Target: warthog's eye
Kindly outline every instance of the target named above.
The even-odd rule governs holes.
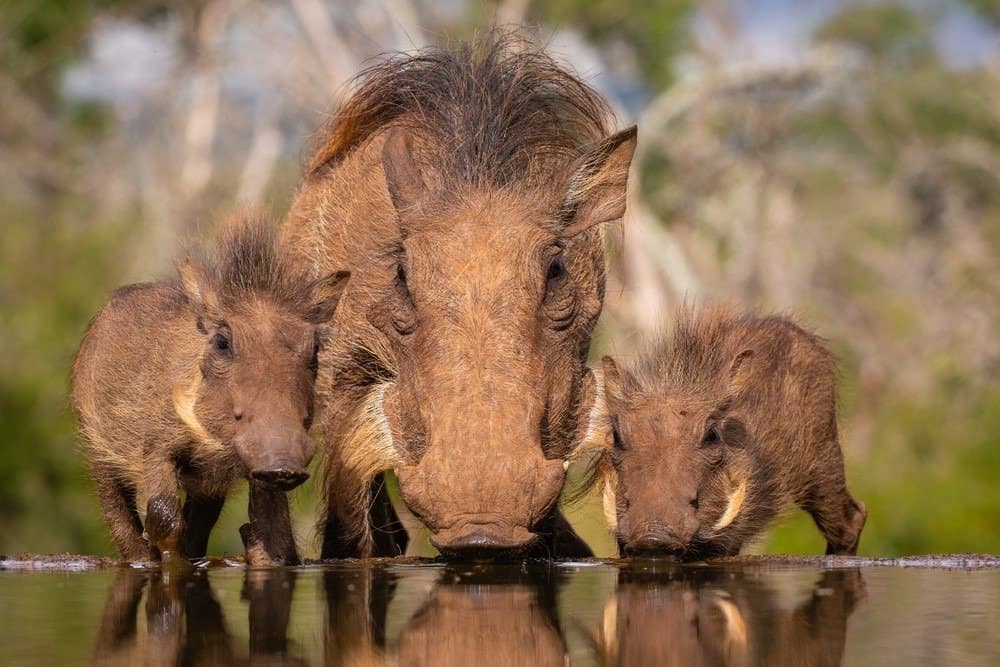
[[[216,332],[209,341],[214,350],[220,353],[227,355],[231,355],[231,343],[228,337],[224,333]]]
[[[717,426],[713,426],[705,433],[701,442],[701,446],[711,446],[723,444],[722,436]]]
[[[710,465],[715,466],[720,465],[724,457],[725,445],[721,424],[713,424],[704,434],[698,448],[706,458]]]
[[[561,277],[565,272],[563,261],[561,256],[558,256],[552,260],[549,265],[546,276],[546,280],[549,284]]]
[[[543,310],[553,328],[559,331],[569,328],[575,319],[577,311],[577,300],[570,283],[561,253],[551,259],[547,268],[543,306]]]
[[[610,415],[610,421],[612,430],[614,451],[621,452],[628,450],[627,449],[626,445],[621,435],[617,415]]]

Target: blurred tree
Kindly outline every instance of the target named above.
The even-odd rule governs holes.
[[[694,21],[723,21],[726,32],[740,29],[730,2],[566,0],[507,0],[491,5],[504,17],[578,29],[608,62],[627,61],[649,103],[641,112],[636,192],[623,236],[616,238],[606,307],[594,349],[628,353],[639,336],[658,329],[680,299],[724,298],[745,306],[795,310],[830,340],[843,365],[842,415],[852,488],[872,509],[861,549],[882,555],[962,549],[1000,551],[1000,340],[993,334],[1000,326],[1000,91],[995,64],[953,69],[936,52],[937,29],[948,7],[965,4],[998,28],[996,2],[956,0],[929,8],[922,3],[851,3],[840,7],[790,65],[732,62],[699,43]],[[89,318],[112,288],[129,279],[156,277],[189,229],[232,207],[237,192],[280,206],[293,187],[298,145],[315,110],[329,108],[333,88],[375,51],[427,41],[463,18],[428,1],[323,3],[317,0],[166,3],[161,0],[11,0],[0,4],[0,229],[0,519],[0,549],[110,551],[90,482],[75,449],[66,391],[71,356]],[[100,17],[127,18],[177,41],[179,54],[145,99],[129,100],[128,117],[99,101],[68,101],[60,94],[61,71],[78,60]],[[767,548],[780,551],[818,551],[818,538],[807,520],[794,520],[774,533]],[[213,550],[236,550],[243,503],[234,498]],[[599,505],[583,506],[575,515],[591,539],[603,539]],[[255,77],[273,61],[256,59],[260,52],[274,53],[276,85],[263,89]],[[308,490],[297,513],[304,538],[316,507]],[[680,55],[689,63],[682,80],[673,74]],[[447,23],[413,28],[434,15]]]

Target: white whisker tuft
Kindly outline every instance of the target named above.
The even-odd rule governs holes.
[[[174,386],[173,403],[177,415],[201,444],[213,448],[222,448],[222,443],[212,436],[203,426],[195,413],[195,407],[202,380],[200,370],[195,366],[190,383],[186,387],[181,385]]]

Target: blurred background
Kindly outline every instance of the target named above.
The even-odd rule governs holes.
[[[116,285],[169,275],[180,245],[204,234],[237,203],[262,206],[281,218],[292,195],[310,137],[349,90],[350,77],[380,53],[475,36],[491,23],[518,23],[609,98],[621,124],[639,123],[640,137],[628,218],[608,248],[612,269],[605,309],[592,352],[628,355],[640,339],[669,323],[671,309],[683,300],[728,299],[746,307],[793,312],[829,340],[841,363],[841,420],[850,489],[870,507],[861,553],[888,556],[921,552],[1000,551],[1000,68],[1000,6],[993,0],[879,2],[626,0],[282,0],[5,0],[0,13],[0,551],[113,553],[90,480],[75,447],[67,390],[70,361],[90,317]],[[757,551],[820,553],[824,543],[804,513],[774,529]],[[241,551],[236,528],[245,518],[245,494],[231,499],[211,545],[214,553]],[[573,519],[604,556],[612,550],[593,501],[571,509]],[[315,492],[310,483],[295,497],[298,530],[312,556]]]

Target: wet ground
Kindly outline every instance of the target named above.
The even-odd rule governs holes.
[[[660,561],[585,561],[569,563],[449,564],[413,559],[332,562],[291,569],[247,570],[236,561],[211,560],[186,572],[122,566],[107,558],[22,556],[0,559],[0,664],[266,664],[577,665],[834,665],[839,664],[1000,665],[1000,557],[960,555],[928,558],[882,559],[745,557],[706,564],[681,565]]]

